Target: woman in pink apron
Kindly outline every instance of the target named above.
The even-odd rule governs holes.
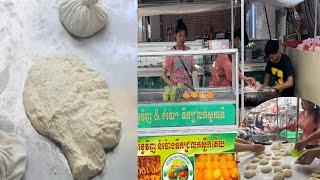
[[[188,87],[192,87],[192,73],[195,69],[195,63],[193,57],[194,56],[167,56],[165,59],[163,66],[162,73],[162,78],[166,84],[171,85],[177,85],[178,83],[182,83]],[[190,47],[186,46],[185,44],[187,36],[187,28],[186,26],[181,19],[177,21],[177,22],[175,30],[176,44],[170,49],[172,50],[176,50],[185,51],[190,50]],[[170,72],[170,77],[169,79],[167,75],[168,71]]]

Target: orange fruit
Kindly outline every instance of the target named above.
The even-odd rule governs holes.
[[[212,166],[211,164],[212,169],[218,169],[220,165],[218,161],[212,161]]]
[[[191,94],[191,98],[196,99],[199,97],[199,96],[198,92],[192,92]]]
[[[190,100],[191,96],[192,95],[188,92],[184,92],[183,94],[183,98],[186,100]]]
[[[206,155],[205,154],[201,154],[200,156],[199,154],[199,160],[203,162],[207,161],[206,160]]]
[[[206,156],[206,160],[207,162],[211,162],[213,158],[211,154],[207,154]]]
[[[196,162],[196,169],[203,170],[206,168],[206,164],[203,162]]]
[[[213,161],[219,161],[219,155],[217,154],[213,154]]]
[[[215,170],[214,170],[213,174],[213,178],[217,180],[218,180],[222,177],[222,173],[221,169],[217,169]]]
[[[227,161],[227,156],[225,155],[221,155],[219,158],[220,161]]]
[[[212,162],[206,162],[205,167],[207,169],[212,169]]]
[[[228,161],[227,164],[228,169],[232,169],[236,167],[236,165],[235,161]]]
[[[199,99],[203,99],[202,100],[207,98],[207,97],[206,93],[199,93]]]
[[[206,95],[208,99],[212,99],[215,98],[215,93],[213,92],[208,92]]]
[[[228,161],[233,161],[234,159],[234,158],[233,154],[229,153],[227,154],[226,155]]]
[[[225,180],[223,176],[220,176],[222,177],[218,180]]]
[[[228,169],[227,163],[225,161],[221,161],[223,162],[220,162],[220,169],[226,170],[227,169]]]
[[[238,178],[239,173],[237,168],[234,168],[230,170],[231,174],[231,177],[234,178]]]
[[[231,178],[230,175],[230,171],[228,170],[223,170],[222,174],[225,180],[226,179],[230,179]]]
[[[209,169],[208,169],[206,170],[205,171],[205,179],[207,179],[212,180],[214,176],[213,175],[213,170]]]
[[[195,174],[195,179],[204,180],[205,178],[205,174],[204,170],[197,170]]]

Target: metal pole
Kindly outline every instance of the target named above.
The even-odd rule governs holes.
[[[277,126],[279,126],[279,109],[278,108],[279,104],[278,97],[276,99],[276,107],[277,121]]]
[[[239,120],[243,121],[243,116],[241,116],[241,120],[239,117],[240,113],[239,112],[239,94],[238,96],[239,88],[239,75],[238,71],[239,67],[239,54],[240,53],[236,52],[235,56],[234,55],[232,56],[235,57],[235,88],[236,102],[236,124],[238,129],[239,125]]]
[[[315,20],[314,35],[314,40],[313,47],[313,51],[315,51],[315,43],[317,35],[317,29],[318,15],[318,1],[320,0],[314,0],[315,4],[315,10],[314,8],[315,12],[314,11],[315,15]]]
[[[245,28],[244,23],[245,25],[244,18],[244,0],[241,0],[241,69],[242,77],[244,77],[244,45],[244,32]],[[241,116],[243,120],[244,116],[243,118],[244,115],[244,80],[245,79],[241,78]],[[238,72],[238,69],[237,70]]]
[[[234,0],[231,0],[231,38],[232,42],[230,43],[232,43],[232,47],[230,48],[234,48]]]
[[[297,107],[296,122],[297,129],[296,134],[296,142],[299,137],[298,138],[299,125],[298,127],[299,121],[299,114],[300,110],[299,112],[300,106],[300,100],[297,96]]]

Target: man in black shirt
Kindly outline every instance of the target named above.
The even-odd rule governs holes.
[[[294,95],[294,73],[292,63],[289,57],[286,55],[279,52],[279,45],[278,41],[274,40],[269,40],[266,45],[265,48],[265,53],[268,59],[267,65],[265,71],[264,83],[264,87],[267,87],[269,83],[271,75],[275,78],[275,85],[273,88],[281,92],[281,96],[286,97],[293,97]]]

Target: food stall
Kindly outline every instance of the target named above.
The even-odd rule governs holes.
[[[239,165],[239,169],[241,173],[241,178],[248,179],[277,179],[275,178],[284,179],[305,179],[318,177],[319,171],[319,165],[320,161],[317,157],[310,165],[306,166],[295,164],[295,162],[302,152],[296,154],[292,152],[295,144],[276,141],[273,144],[265,146],[265,151],[260,155],[255,155],[251,153],[239,153],[240,164]],[[320,57],[318,52],[312,52],[313,50],[317,50],[317,43],[311,43],[306,50],[301,50],[294,48],[287,48],[286,50],[292,61],[295,72],[295,95],[299,97],[310,101],[319,106],[319,88],[317,83],[310,79],[310,77],[320,77],[319,70],[320,66],[319,61]],[[290,109],[280,110],[275,113],[269,113],[267,118],[275,124],[282,125],[283,121],[279,123],[279,119],[287,119],[288,115],[297,116],[301,110],[299,106],[300,102],[300,98],[296,98],[297,106]],[[290,135],[289,132],[284,132],[280,134],[282,136],[295,139],[301,135],[301,130]],[[302,1],[297,2],[293,1],[281,2],[277,1],[277,5],[284,3],[294,3],[294,6]],[[318,1],[314,1],[314,6],[315,10],[314,14],[318,14]],[[317,25],[315,25],[314,35],[316,40],[317,29]],[[265,1],[266,4],[276,2],[274,1]],[[274,148],[276,144],[281,145],[277,148]],[[318,24],[317,19],[317,15],[314,22]]]
[[[166,98],[166,89],[138,89],[138,171],[140,180],[151,175],[164,179],[170,178],[174,179],[181,175],[182,170],[175,170],[179,172],[177,175],[172,174],[173,163],[180,163],[183,167],[189,179],[200,178],[206,176],[210,176],[211,171],[205,171],[199,163],[206,163],[202,156],[210,156],[218,155],[219,157],[230,156],[216,153],[225,153],[229,154],[233,152],[236,133],[237,121],[237,117],[238,96],[236,96],[238,89],[238,79],[234,77],[233,87],[227,88],[211,88],[199,87],[194,89],[189,99],[178,95],[180,93],[169,94],[169,98]],[[202,50],[178,51],[146,52],[137,53],[141,56],[190,55],[231,54],[234,59],[233,64],[233,69],[238,69],[238,53],[237,49],[225,49],[221,50]],[[162,167],[157,174],[143,174],[143,162],[147,161],[151,158],[155,158],[159,161],[157,166]],[[237,177],[237,170],[235,164],[231,167],[233,172],[232,176]],[[238,76],[238,71],[233,71],[233,77]],[[233,162],[235,163],[233,155],[229,159]],[[219,170],[215,173],[219,174]]]

